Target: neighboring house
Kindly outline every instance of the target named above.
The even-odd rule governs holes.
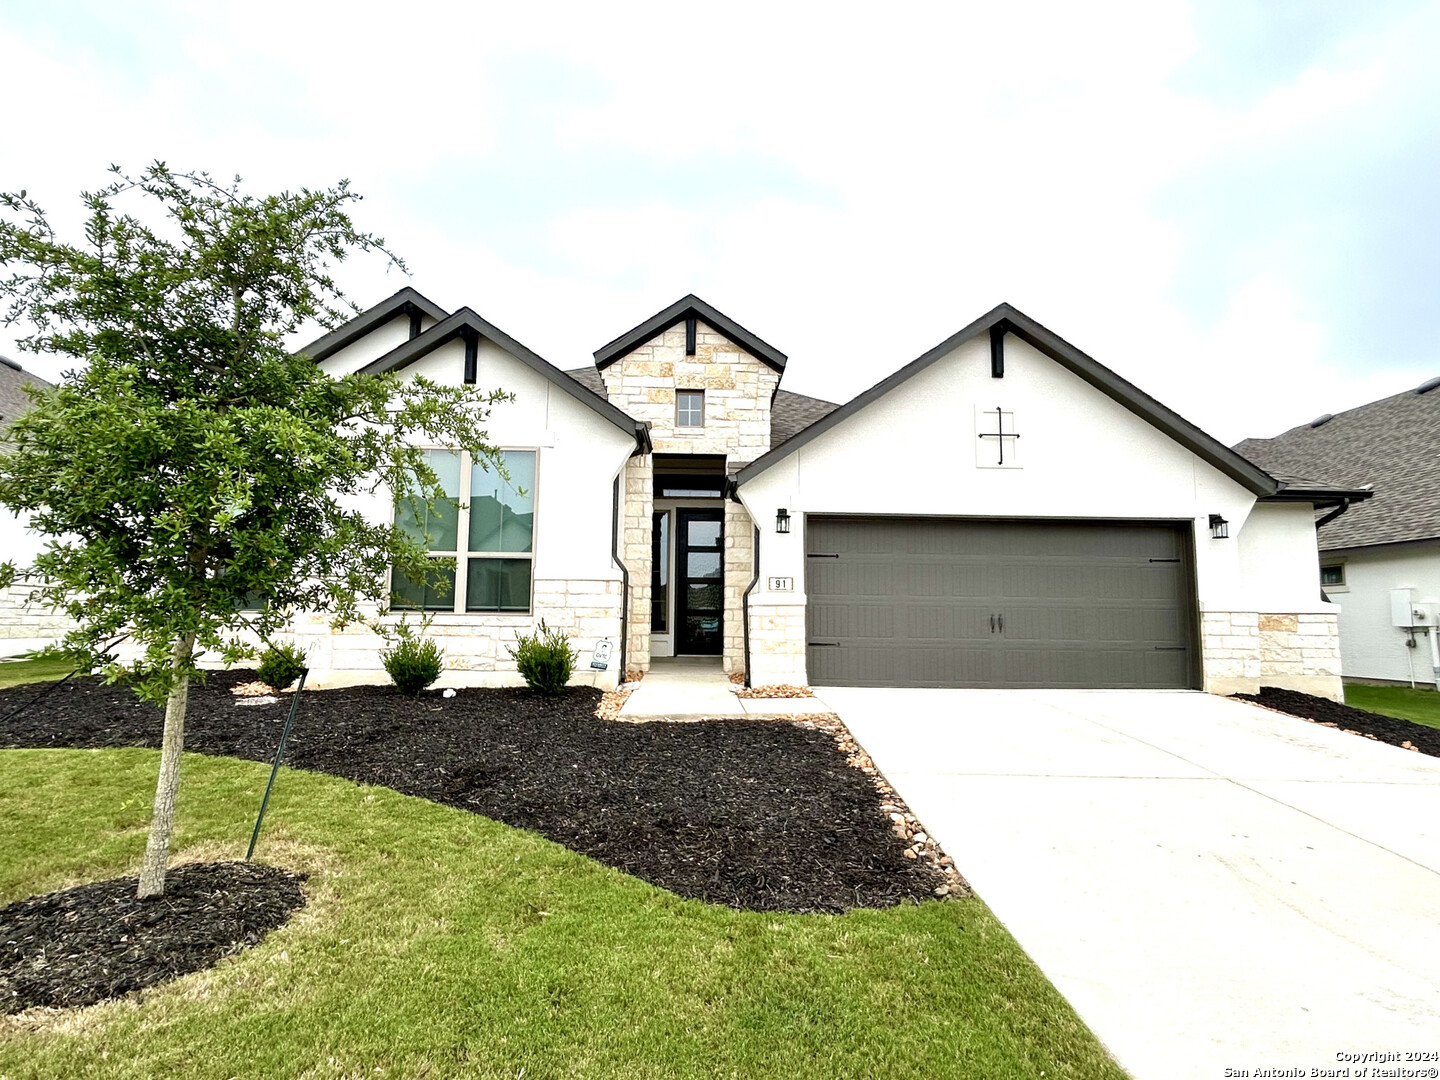
[[[72,625],[65,617],[33,607],[26,602],[32,587],[18,579],[11,587],[0,592],[0,656],[12,656],[53,643]],[[30,399],[24,390],[25,385],[43,389],[52,386],[49,382],[23,370],[20,364],[0,355],[0,453],[3,453],[3,441],[11,423],[31,407]],[[28,514],[20,515],[0,506],[0,559],[14,563],[18,567],[27,567],[39,553],[43,544],[41,537],[28,529]]]
[[[1364,491],[1272,477],[1023,314],[1003,304],[841,408],[780,390],[787,356],[705,302],[689,295],[596,351],[594,367],[567,375],[465,307],[450,313],[408,288],[303,349],[330,373],[395,371],[515,393],[491,414],[490,441],[504,449],[510,481],[439,447],[434,461],[462,507],[428,525],[436,555],[457,558],[455,590],[443,598],[395,581],[406,602],[431,611],[455,681],[513,681],[507,646],[541,619],[573,636],[586,673],[601,641],[613,647],[598,683],[676,655],[711,655],[752,682],[985,687],[1175,687],[1230,692],[1269,684],[1340,696],[1337,610],[1316,589],[1315,513],[1367,497]],[[380,641],[359,628],[333,634],[322,621],[301,618],[294,627],[321,679],[374,678]],[[377,518],[394,512],[384,493],[365,505]]]
[[[1413,625],[1434,628],[1440,616],[1440,388],[1440,379],[1432,379],[1411,390],[1337,414],[1324,416],[1269,439],[1248,439],[1235,448],[1272,472],[1323,476],[1347,486],[1373,488],[1374,499],[1319,527],[1320,587],[1341,606],[1340,629],[1345,675],[1394,682],[1435,682],[1428,636],[1400,625],[1405,608]],[[1409,589],[1409,598],[1402,596],[1401,613],[1392,610],[1392,593]]]

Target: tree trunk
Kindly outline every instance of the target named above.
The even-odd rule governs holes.
[[[139,880],[138,899],[142,899],[163,894],[179,777],[188,695],[189,675],[181,676],[171,691],[166,706],[160,768],[146,850]],[[194,633],[182,636],[176,643],[173,653],[173,666],[177,669],[189,664],[194,644]]]

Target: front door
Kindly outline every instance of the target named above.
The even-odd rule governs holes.
[[[721,655],[723,642],[724,553],[723,548],[723,511],[718,509],[678,509],[677,518],[677,653],[693,655]]]

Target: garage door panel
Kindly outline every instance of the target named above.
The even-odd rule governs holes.
[[[827,557],[807,559],[811,681],[822,684],[855,685],[1095,687],[1189,687],[1194,616],[1188,590],[1188,530],[1172,525],[966,521],[962,519],[818,518],[807,520],[807,553]]]

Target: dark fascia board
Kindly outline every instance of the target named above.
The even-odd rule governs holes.
[[[641,449],[650,447],[649,433],[643,425],[496,327],[467,307],[462,307],[427,330],[361,368],[358,374],[376,375],[406,367],[456,338],[475,335],[489,340],[632,437]]]
[[[737,345],[776,371],[783,374],[787,356],[691,293],[594,352],[597,370],[604,368],[691,315],[696,317]]]
[[[1312,504],[1318,509],[1322,509],[1361,502],[1373,497],[1374,491],[1370,489],[1351,489],[1323,486],[1286,484],[1282,482],[1278,490],[1270,495],[1261,497],[1259,501],[1270,502],[1291,502]]]
[[[756,476],[968,342],[989,333],[992,327],[1001,326],[1114,400],[1258,496],[1272,496],[1281,486],[1272,476],[1009,304],[1004,302],[924,354],[745,467],[737,476],[741,485]]]
[[[399,316],[417,311],[437,321],[447,318],[447,312],[414,289],[406,286],[391,296],[298,351],[318,363]]]

